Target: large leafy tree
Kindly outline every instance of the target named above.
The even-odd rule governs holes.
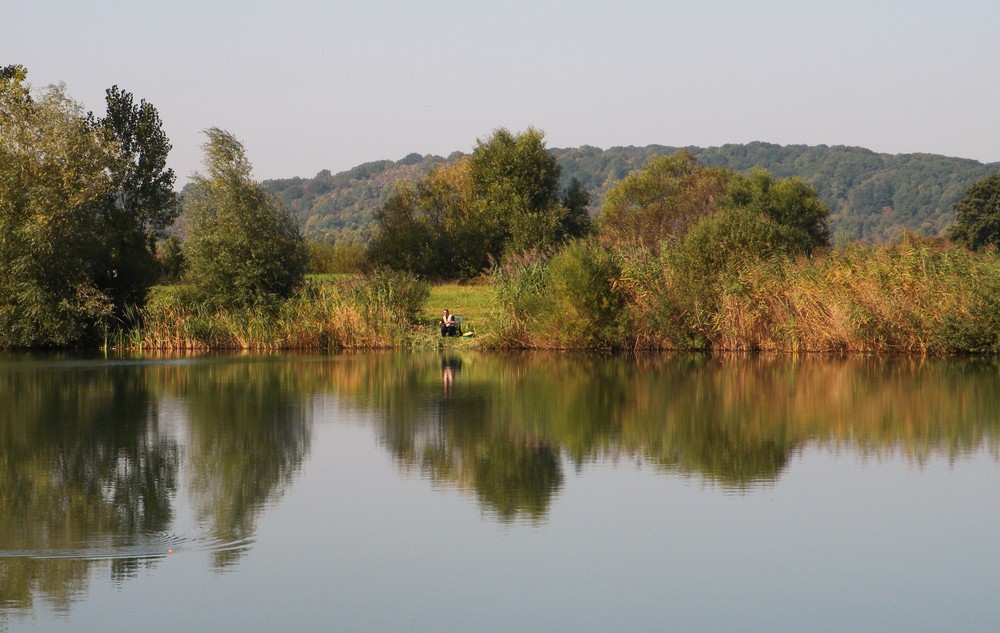
[[[567,232],[565,226],[567,211],[559,199],[559,181],[561,170],[554,156],[547,151],[542,132],[532,128],[516,135],[503,128],[498,128],[488,139],[478,139],[472,155],[471,165],[473,192],[476,202],[482,209],[482,217],[495,228],[503,252],[494,252],[495,256],[522,252],[534,248],[546,248],[558,242],[561,236]]]
[[[398,183],[376,215],[377,229],[368,249],[368,256],[373,263],[400,270],[408,270],[432,278],[469,278],[478,275],[488,266],[490,253],[502,248],[499,232],[479,205],[474,204],[469,158],[463,158],[452,164],[436,167],[423,179],[415,183],[405,181]]]
[[[638,247],[658,252],[663,241],[669,238],[682,238],[691,224],[698,219],[714,211],[725,194],[733,174],[731,170],[702,167],[687,150],[672,155],[653,159],[642,170],[631,174],[619,181],[608,191],[602,207],[600,219],[602,243],[622,247]]]
[[[271,304],[276,300],[290,296],[303,282],[307,254],[304,240],[295,220],[274,196],[266,192],[251,176],[252,168],[242,144],[231,134],[218,128],[210,128],[205,132],[209,140],[204,144],[206,174],[196,174],[185,198],[184,209],[189,225],[189,235],[185,246],[188,279],[205,302],[221,307],[240,308]]]
[[[94,281],[102,239],[99,218],[111,186],[106,174],[108,151],[80,105],[66,96],[61,86],[51,86],[32,97],[23,66],[9,66],[0,71],[0,347],[64,346],[80,342],[98,321],[110,315],[112,302]]]
[[[173,172],[165,167],[169,145],[154,106],[144,101],[135,105],[132,95],[115,87],[107,91],[107,115],[99,119],[87,113],[58,86],[51,86],[33,96],[24,67],[10,65],[0,70],[0,302],[0,347],[62,346],[78,343],[114,316],[120,316],[127,305],[141,305],[159,270],[154,256],[155,240],[174,216]]]
[[[590,227],[587,212],[590,197],[577,180],[560,200],[558,187],[560,170],[553,156],[546,150],[542,133],[532,129],[517,135],[501,128],[486,140],[479,140],[471,157],[437,167],[416,183],[398,183],[376,215],[376,230],[368,249],[369,260],[376,264],[415,272],[436,278],[470,278],[482,273],[490,264],[490,260],[532,249],[544,249],[587,233]]]
[[[367,247],[366,257],[373,265],[426,274],[437,266],[431,259],[430,245],[432,238],[428,224],[421,214],[419,197],[414,184],[410,181],[400,181],[394,186],[383,205],[375,214],[376,230]]]
[[[819,198],[814,187],[799,178],[777,180],[765,169],[757,167],[747,175],[736,174],[731,181],[724,206],[745,209],[770,219],[785,228],[787,249],[808,254],[817,248],[830,245],[830,232],[828,224],[829,211]]]
[[[1000,172],[986,177],[975,183],[955,205],[956,223],[949,228],[949,238],[973,250],[979,250],[991,245],[1000,247]]]
[[[179,212],[173,187],[175,179],[174,172],[165,165],[171,146],[162,128],[162,123],[154,106],[142,99],[137,105],[132,95],[114,86],[106,91],[107,116],[95,121],[110,151],[108,169],[111,184],[102,220],[102,268],[99,272],[98,284],[105,290],[119,310],[128,305],[143,305],[149,288],[156,282],[159,272],[156,257],[156,243]]]

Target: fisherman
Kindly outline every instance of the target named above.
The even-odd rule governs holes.
[[[440,322],[441,334],[442,337],[449,336],[454,337],[457,333],[457,324],[454,315],[450,314],[449,309],[444,309],[443,316]]]

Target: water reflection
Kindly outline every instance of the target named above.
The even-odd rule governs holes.
[[[0,549],[8,554],[0,560],[0,596],[6,606],[28,608],[36,593],[59,609],[84,587],[94,558],[107,557],[112,580],[133,576],[141,564],[151,564],[156,560],[143,555],[143,539],[166,531],[173,517],[172,497],[176,488],[179,463],[178,442],[160,432],[147,372],[109,363],[69,367],[63,364],[22,359],[13,369],[8,363],[0,367],[0,456]]]
[[[175,548],[196,547],[210,552],[216,567],[222,569],[239,559],[252,543],[256,519],[265,506],[277,500],[293,479],[308,450],[311,414],[293,363],[258,362],[250,359],[145,362],[18,359],[0,363],[0,592],[0,607],[28,610],[38,596],[60,611],[85,590],[92,570],[106,567],[115,583],[135,575],[140,568],[154,565]],[[198,533],[177,535],[172,532],[183,455],[188,475],[186,492],[202,527]],[[165,400],[181,410],[186,439],[159,423]]]
[[[808,444],[852,451],[863,457],[898,454],[919,465],[935,454],[954,459],[985,450],[997,457],[1000,417],[1000,376],[996,359],[939,360],[805,357],[669,356],[630,357],[524,354],[506,356],[451,352],[420,354],[379,353],[320,357],[231,357],[118,361],[17,357],[0,363],[0,608],[28,609],[38,598],[62,610],[84,592],[94,569],[105,569],[115,583],[161,561],[168,547],[196,544],[210,552],[215,570],[230,569],[254,543],[257,521],[292,485],[309,453],[316,399],[332,397],[372,421],[380,449],[389,452],[404,473],[422,476],[436,487],[458,488],[469,495],[492,521],[543,524],[565,483],[565,473],[597,461],[630,460],[664,473],[688,476],[740,493],[771,484],[785,473],[792,457]],[[180,498],[189,503],[198,524],[196,534],[179,533],[175,521]],[[167,410],[178,412],[172,428],[162,418]]]
[[[541,520],[562,483],[563,460],[574,468],[599,459],[633,459],[668,472],[694,475],[736,492],[771,483],[781,475],[794,453],[809,442],[853,450],[864,456],[898,453],[919,464],[935,453],[955,458],[984,448],[996,454],[1000,399],[997,362],[991,359],[955,360],[737,356],[614,357],[526,354],[509,356],[392,356],[360,358],[332,366],[331,388],[378,418],[381,441],[406,470],[417,470],[435,482],[453,484],[475,493],[486,510],[504,522],[520,517]]]
[[[279,498],[291,483],[309,448],[311,414],[306,395],[298,379],[301,365],[293,362],[239,361],[227,361],[197,364],[181,374],[168,387],[186,404],[192,497],[199,519],[207,525],[211,540],[219,546],[213,549],[214,563],[218,569],[231,565],[243,555],[252,541],[256,520],[262,509]]]

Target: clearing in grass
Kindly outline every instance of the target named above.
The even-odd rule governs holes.
[[[453,315],[462,317],[462,327],[465,332],[473,331],[478,336],[488,332],[495,321],[493,314],[493,291],[488,285],[469,285],[454,283],[445,283],[432,286],[429,297],[420,316],[421,324],[431,328],[436,328],[444,309],[449,309]]]

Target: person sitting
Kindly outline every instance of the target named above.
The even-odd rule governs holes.
[[[457,324],[454,315],[450,314],[449,309],[444,309],[443,316],[440,322],[441,332],[441,336],[457,336]]]

